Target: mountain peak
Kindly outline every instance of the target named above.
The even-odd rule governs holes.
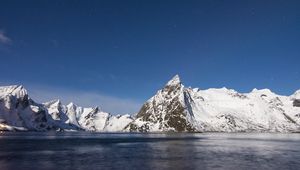
[[[49,106],[52,105],[57,105],[57,106],[61,104],[61,101],[59,99],[56,99],[52,100],[48,102],[44,103],[44,104]]]
[[[296,91],[295,92],[295,93],[291,95],[294,99],[295,98],[300,99],[300,89]]]
[[[71,102],[66,106],[69,107],[75,107],[76,105],[72,102]]]
[[[266,94],[270,94],[268,95],[273,94],[274,94],[271,90],[266,88],[262,89],[258,89],[254,88],[251,92],[252,93]]]
[[[180,78],[178,74],[176,74],[171,80],[170,79],[166,85],[167,86],[172,86],[176,85],[181,84],[181,82]]]
[[[21,98],[27,95],[27,90],[21,85],[14,85],[10,86],[6,86],[0,87],[0,95],[12,95],[17,97],[17,98],[21,97]]]

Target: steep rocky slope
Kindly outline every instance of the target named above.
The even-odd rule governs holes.
[[[180,81],[179,76],[175,76],[172,80],[169,81],[163,89],[158,91],[155,96],[154,96],[146,102],[136,116],[136,120],[128,125],[127,129],[131,131],[147,132],[150,131],[176,131],[180,132],[187,131],[197,131],[193,124],[194,120],[193,114],[191,109],[190,111],[190,101],[191,99],[188,93]]]

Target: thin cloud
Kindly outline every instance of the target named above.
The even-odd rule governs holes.
[[[133,114],[137,112],[140,108],[142,104],[141,102],[133,101],[135,100],[121,98],[112,96],[103,95],[96,92],[89,92],[81,91],[66,89],[59,89],[44,87],[25,87],[28,91],[31,98],[37,102],[45,102],[50,101],[56,99],[60,99],[64,105],[72,102],[79,106],[88,107],[92,107],[99,106],[101,110],[115,114]]]
[[[11,44],[12,42],[11,38],[10,38],[7,36],[6,36],[4,31],[2,30],[0,30],[0,43],[5,44]]]

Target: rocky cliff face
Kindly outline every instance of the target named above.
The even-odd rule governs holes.
[[[157,94],[146,102],[136,116],[136,120],[129,124],[127,128],[130,131],[144,132],[155,131],[165,131],[188,132],[196,130],[191,123],[190,119],[193,119],[193,116],[187,108],[189,104],[188,102],[189,98],[189,94],[185,91],[183,86],[180,81],[179,76],[176,75],[173,79],[168,82],[163,89],[158,91]]]

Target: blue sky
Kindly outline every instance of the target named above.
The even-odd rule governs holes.
[[[0,85],[23,84],[38,101],[45,101],[54,98],[60,98],[66,102],[73,101],[85,105],[100,105],[104,110],[118,113],[131,112],[138,110],[141,104],[150,97],[168,81],[174,74],[179,74],[185,85],[205,89],[212,87],[224,87],[233,88],[241,92],[248,92],[255,88],[269,88],[278,94],[289,95],[300,87],[300,1],[253,0],[249,1],[217,0],[198,1],[154,0],[140,0],[66,1],[51,0],[39,1],[32,1],[6,0],[1,2],[0,9],[0,70],[1,74]]]

